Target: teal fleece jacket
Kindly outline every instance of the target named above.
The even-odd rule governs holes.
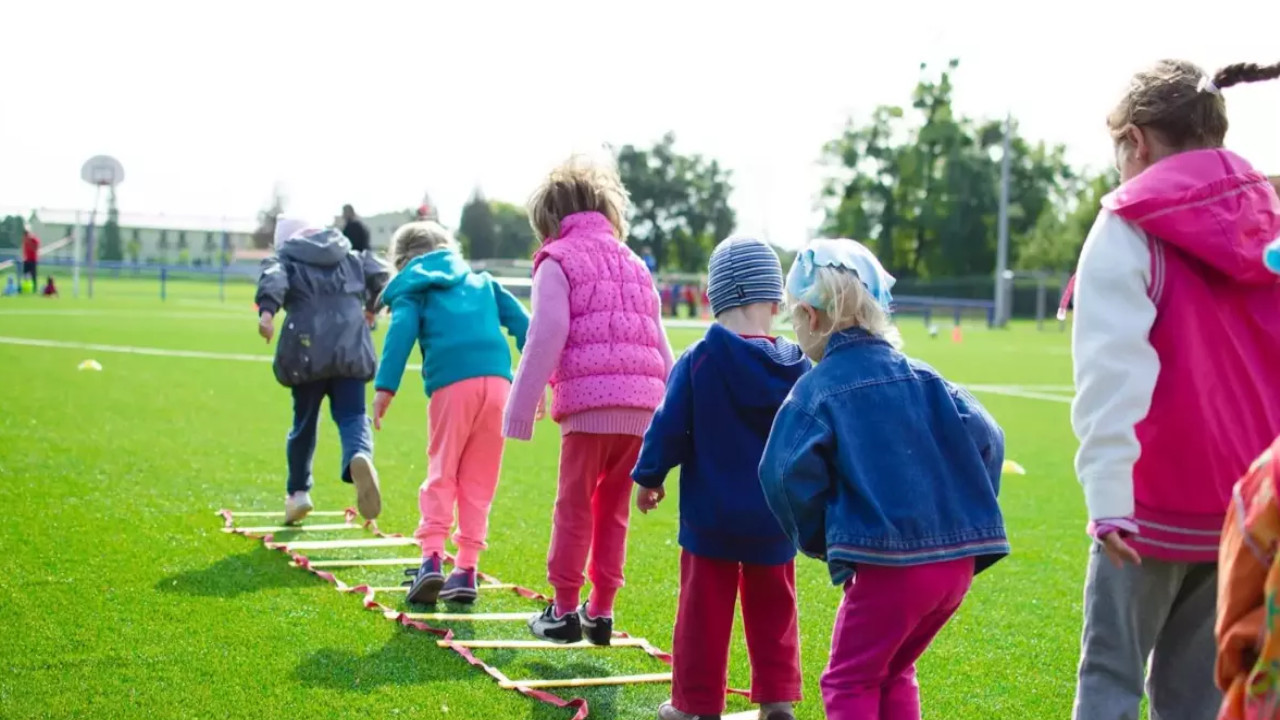
[[[475,273],[458,253],[452,250],[437,250],[414,259],[384,288],[383,303],[391,309],[391,320],[384,343],[381,361],[375,380],[375,389],[396,392],[415,342],[420,346],[423,358],[422,371],[427,397],[438,389],[463,380],[479,377],[502,377],[512,380],[512,359],[508,342],[501,332],[503,327],[515,339],[518,349],[523,350],[530,317],[520,302],[487,273]]]

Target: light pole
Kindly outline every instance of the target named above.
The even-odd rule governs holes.
[[[1011,113],[1006,116],[1003,142],[1001,166],[1001,179],[999,201],[997,259],[995,277],[995,318],[997,327],[1003,327],[1007,324],[1010,314],[1010,274],[1008,269],[1010,172],[1012,120]]]

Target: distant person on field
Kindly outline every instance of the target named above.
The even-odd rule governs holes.
[[[405,365],[415,345],[421,348],[423,385],[428,398],[428,473],[419,490],[420,522],[415,534],[421,545],[423,561],[407,594],[410,602],[431,604],[439,599],[469,603],[477,599],[477,569],[480,552],[486,548],[489,514],[499,479],[504,442],[502,420],[512,381],[512,358],[504,327],[522,350],[530,318],[521,303],[487,273],[472,272],[453,236],[436,222],[418,221],[401,226],[391,240],[388,255],[398,272],[382,293],[383,302],[391,308],[391,318],[375,383],[374,424],[379,428],[404,375]],[[455,568],[446,580],[443,571],[445,546],[457,516]]]
[[[357,253],[362,253],[370,250],[370,235],[366,226],[359,218],[350,204],[343,205],[342,212],[343,221],[342,234],[349,240],[352,250]]]
[[[662,397],[673,358],[662,324],[658,293],[642,260],[623,243],[628,196],[615,169],[573,159],[553,171],[529,200],[529,219],[542,246],[534,255],[533,314],[528,337],[505,414],[504,434],[511,438],[530,440],[549,382],[553,388],[552,417],[562,428],[558,489],[548,559],[548,579],[555,591],[554,602],[528,623],[535,637],[556,643],[574,643],[586,636],[591,643],[608,646],[612,634],[614,601],[623,583],[633,469],[643,436]],[[584,567],[588,570],[593,586],[588,601],[579,606]]]
[[[31,232],[29,227],[24,224],[22,247],[22,280],[30,276],[32,294],[36,293],[39,287],[38,278],[38,264],[40,240],[36,235]]]
[[[11,275],[6,277],[6,282],[3,291],[3,296],[10,296],[18,294],[18,284],[13,276]]]
[[[816,366],[798,381],[776,415],[759,470],[764,493],[781,527],[804,554],[826,561],[833,583],[844,587],[844,599],[836,617],[829,664],[820,681],[828,720],[919,720],[921,714],[915,663],[962,604],[975,575],[1010,553],[998,497],[1004,450],[1003,431],[972,395],[943,378],[931,367],[899,352],[900,336],[889,320],[891,277],[866,247],[852,240],[816,240],[800,251],[787,278],[786,293],[798,342]]]
[[[658,265],[656,257],[654,254],[652,247],[646,245],[642,249],[642,258],[651,275],[656,275],[658,269]]]
[[[1280,283],[1258,262],[1267,244],[1280,236],[1280,200],[1268,179],[1223,145],[1228,123],[1222,90],[1237,84],[1280,77],[1280,66],[1231,65],[1211,75],[1190,62],[1166,60],[1134,76],[1125,95],[1107,118],[1123,184],[1102,200],[1102,209],[1082,249],[1076,281],[1072,351],[1076,389],[1071,421],[1080,442],[1075,468],[1084,491],[1093,546],[1086,575],[1082,648],[1074,713],[1077,720],[1117,720],[1137,717],[1145,688],[1153,716],[1165,720],[1200,720],[1216,716],[1221,698],[1214,681],[1214,625],[1220,534],[1234,484],[1280,431],[1280,372]]]
[[[759,481],[758,468],[776,411],[810,363],[798,345],[774,334],[771,326],[783,299],[782,271],[775,250],[759,240],[743,237],[723,240],[711,254],[709,296],[716,323],[675,362],[663,401],[649,427],[632,477],[637,484],[636,507],[646,514],[665,498],[664,481],[671,470],[680,466],[680,594],[673,641],[674,673],[671,700],[659,707],[659,720],[688,720],[718,716],[724,711],[730,645],[737,598],[741,594],[744,626],[752,668],[751,701],[761,705],[761,720],[794,720],[792,703],[800,700],[802,688],[794,562],[795,548],[769,509]]]
[[[47,297],[57,297],[59,294],[52,276],[48,276],[47,281],[40,294]]]
[[[278,217],[275,234],[275,255],[263,261],[255,300],[260,311],[259,332],[269,343],[274,335],[274,315],[282,308],[288,313],[276,350],[274,369],[278,382],[292,389],[294,421],[286,443],[288,475],[285,522],[298,522],[314,508],[309,494],[312,484],[312,464],[322,400],[328,397],[330,413],[338,428],[342,444],[342,480],[356,484],[358,510],[367,520],[378,517],[381,507],[380,487],[373,461],[373,443],[365,408],[365,385],[375,376],[376,358],[366,315],[388,279],[388,269],[368,254],[355,254],[345,236],[333,229],[317,229],[296,218]]]

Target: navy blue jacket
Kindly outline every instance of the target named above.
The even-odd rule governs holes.
[[[675,363],[667,385],[665,398],[646,434],[632,479],[646,488],[661,487],[670,469],[680,465],[680,545],[693,554],[722,560],[769,565],[783,564],[794,558],[795,548],[767,506],[757,472],[775,414],[796,382],[811,367],[798,346],[788,340],[745,339],[714,323],[704,338],[691,346]]]
[[[784,529],[804,554],[825,560],[836,585],[850,578],[859,563],[900,567],[974,556],[978,572],[1010,552],[997,498],[1004,451],[1003,433],[993,419],[970,393],[946,381],[929,365],[906,357],[882,340],[856,328],[833,335],[823,360],[799,382],[778,414],[761,463],[760,476],[769,504]]]

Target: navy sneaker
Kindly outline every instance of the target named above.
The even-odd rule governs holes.
[[[595,646],[610,646],[613,632],[613,617],[591,617],[588,612],[588,604],[584,602],[578,611],[579,621],[587,640]]]
[[[446,582],[442,570],[442,559],[438,554],[434,554],[430,557],[425,559],[419,568],[406,570],[406,574],[414,577],[407,595],[408,602],[422,604],[435,604],[442,588]]]
[[[476,570],[457,568],[451,574],[445,582],[439,593],[439,598],[447,602],[453,602],[469,604],[475,602],[478,595]]]
[[[543,612],[530,618],[528,624],[533,635],[542,640],[559,644],[571,644],[580,642],[582,638],[582,629],[577,612],[571,612],[562,616],[556,616],[554,604],[550,604]]]

